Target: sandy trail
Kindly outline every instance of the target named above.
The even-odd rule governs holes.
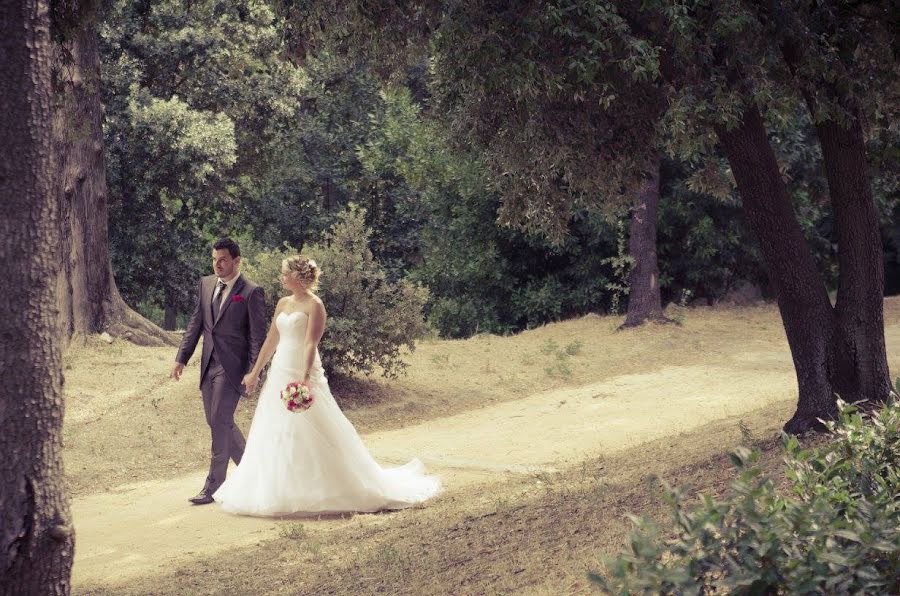
[[[424,460],[430,471],[441,476],[448,492],[471,482],[499,482],[512,475],[564,469],[590,457],[630,448],[641,443],[685,432],[721,418],[742,414],[796,395],[796,381],[787,351],[781,352],[745,352],[732,355],[733,366],[666,367],[646,374],[624,375],[602,382],[541,393],[399,429],[368,434],[363,437],[375,457],[384,464],[399,464],[414,456]],[[242,517],[222,513],[215,505],[196,507],[186,501],[203,484],[204,471],[173,479],[133,484],[74,500],[73,513],[78,534],[73,577],[73,585],[118,582],[129,577],[166,572],[196,557],[252,544],[279,534],[279,521]],[[330,531],[351,522],[332,518],[315,522],[315,531]],[[355,516],[353,523],[384,523],[384,515]]]

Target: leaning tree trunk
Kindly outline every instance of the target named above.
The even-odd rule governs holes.
[[[738,125],[731,130],[719,129],[717,133],[736,180],[746,218],[758,240],[770,279],[775,287],[780,311],[792,355],[798,382],[799,396],[796,412],[784,427],[787,432],[797,433],[821,426],[818,420],[832,418],[836,413],[836,403],[829,373],[830,346],[834,337],[835,317],[825,287],[792,208],[787,189],[781,175],[758,108],[754,105],[747,109]]]
[[[117,290],[110,264],[107,224],[107,192],[100,92],[100,59],[96,27],[96,2],[66,3],[67,13],[58,14],[54,24],[55,39],[54,68],[56,95],[53,124],[53,136],[62,205],[61,221],[64,244],[61,249],[63,264],[58,278],[60,318],[66,342],[74,336],[105,331],[143,345],[175,345],[175,338],[127,307]]]
[[[806,51],[804,44],[797,37],[799,31],[794,16],[776,4],[768,7],[776,17],[783,38],[781,48],[786,63],[793,74],[798,77],[802,96],[814,121],[828,183],[838,241],[838,291],[835,309],[835,335],[829,350],[830,377],[834,391],[847,402],[866,400],[877,403],[885,400],[891,391],[890,376],[887,360],[883,316],[884,270],[882,247],[878,217],[873,197],[863,131],[853,102],[835,81],[820,80],[816,83],[828,97],[847,108],[851,117],[846,125],[831,119],[821,120],[813,94],[803,77],[798,74]]]
[[[832,120],[816,123],[817,133],[822,150],[838,239],[838,255],[839,273],[836,306],[836,334],[830,349],[830,368],[832,384],[836,393],[848,403],[863,400],[882,402],[890,395],[891,388],[885,341],[883,311],[884,269],[880,231],[877,213],[872,193],[864,139],[860,123],[855,120],[847,127]]]
[[[0,309],[0,455],[0,595],[65,594],[69,592],[74,539],[64,487],[61,435],[63,418],[61,348],[57,312],[57,290],[54,281],[59,269],[59,205],[54,189],[51,147],[51,50],[48,0],[1,0],[0,5],[0,202],[0,252],[4,273],[4,294]]]
[[[641,188],[631,214],[629,241],[629,253],[635,263],[628,276],[629,298],[626,320],[622,327],[634,327],[649,321],[668,322],[662,311],[657,250],[657,232],[658,206],[660,195],[660,165],[658,161],[654,170]]]

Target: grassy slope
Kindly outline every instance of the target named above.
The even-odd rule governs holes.
[[[771,306],[738,310],[697,309],[690,312],[682,326],[654,326],[618,333],[619,318],[591,316],[550,325],[509,337],[480,336],[464,341],[425,341],[408,357],[409,373],[395,382],[378,379],[351,379],[333,383],[333,393],[360,433],[399,427],[558,387],[575,386],[631,373],[650,372],[669,366],[704,364],[732,365],[727,355],[738,350],[787,354],[783,332],[776,311]],[[122,483],[175,476],[203,468],[208,462],[209,438],[199,394],[197,356],[192,360],[181,383],[166,378],[176,351],[166,348],[146,348],[118,342],[108,345],[92,339],[88,345],[72,348],[66,357],[66,418],[64,432],[66,467],[71,495],[107,490]],[[236,416],[241,427],[247,429],[256,401],[244,399]],[[565,356],[565,347],[579,347],[576,356]]]
[[[82,586],[80,592],[92,594],[241,594],[282,592],[304,594],[427,594],[580,593],[589,589],[585,572],[602,569],[603,559],[615,553],[625,541],[631,525],[625,515],[633,511],[665,521],[669,512],[651,475],[658,474],[668,482],[706,493],[720,493],[733,476],[724,452],[742,440],[736,419],[713,424],[690,434],[651,443],[614,457],[586,461],[583,466],[559,474],[515,478],[500,485],[471,487],[437,499],[426,508],[376,516],[359,516],[336,530],[315,521],[285,522],[283,537],[209,558],[201,558],[162,577],[143,578],[114,587]],[[789,410],[777,408],[755,412],[744,420],[759,438],[755,443],[764,450],[763,465],[778,475],[779,449],[773,436],[778,426],[774,421]]]
[[[578,467],[553,476],[513,477],[499,484],[472,486],[440,497],[428,507],[381,516],[361,516],[337,528],[313,521],[285,523],[284,537],[176,569],[164,577],[151,577],[112,588],[81,586],[78,591],[92,593],[256,593],[286,591],[290,593],[567,593],[587,590],[584,571],[601,567],[600,559],[623,545],[629,526],[624,514],[632,511],[664,519],[667,510],[648,482],[649,473],[708,492],[723,490],[732,476],[723,454],[742,439],[737,420],[731,419]],[[736,311],[704,309],[689,312],[684,327],[652,327],[616,334],[617,318],[588,317],[551,325],[508,338],[480,337],[465,341],[427,341],[410,358],[410,375],[396,382],[354,381],[341,383],[335,390],[349,416],[362,432],[396,427],[559,386],[575,385],[668,366],[723,362],[735,351],[788,353],[775,308],[763,307]],[[99,491],[129,480],[168,477],[204,467],[208,443],[194,377],[175,385],[165,379],[172,351],[113,345],[91,345],[69,353],[67,379],[66,465],[75,494]],[[764,465],[777,471],[780,452],[772,438],[793,409],[790,400],[744,418],[765,450]],[[890,326],[900,320],[900,299],[887,302],[885,317]],[[555,354],[573,342],[581,342],[579,354],[561,359]],[[248,400],[239,413],[245,429],[254,403]],[[561,361],[570,370],[549,374],[545,369]],[[900,352],[892,351],[891,370],[900,371]]]

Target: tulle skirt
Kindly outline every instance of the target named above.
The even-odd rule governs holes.
[[[241,463],[231,471],[214,496],[224,510],[233,513],[258,516],[278,516],[346,512],[371,512],[388,509],[400,509],[420,503],[437,494],[442,489],[438,478],[426,475],[422,464],[417,458],[398,468],[382,468],[371,456],[355,429],[339,408],[330,392],[318,355],[309,382],[315,400],[310,409],[296,413],[288,411],[280,397],[281,391],[289,382],[299,380],[300,369],[293,365],[299,360],[295,351],[278,347],[253,418]]]

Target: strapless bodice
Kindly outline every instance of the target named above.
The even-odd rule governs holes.
[[[273,366],[281,367],[293,371],[299,370],[302,362],[309,318],[307,314],[301,311],[281,312],[274,321],[279,333],[279,341],[272,362]],[[324,379],[320,356],[317,349],[310,381],[317,382],[319,378]]]
[[[279,332],[279,345],[286,344],[291,344],[293,348],[302,345],[305,341],[306,333],[309,317],[305,312],[299,311],[288,312],[281,312],[276,319],[275,323]]]

